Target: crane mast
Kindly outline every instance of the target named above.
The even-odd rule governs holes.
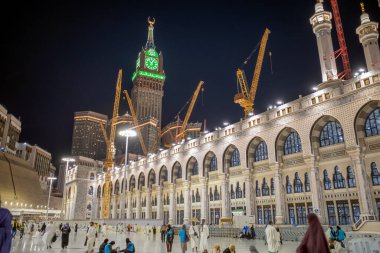
[[[203,84],[205,83],[202,81],[200,81],[194,93],[188,109],[185,117],[180,130],[178,134],[176,136],[176,142],[177,142],[183,138],[187,125],[196,101]]]
[[[111,170],[114,164],[114,159],[115,149],[114,144],[116,132],[116,124],[118,113],[120,101],[121,86],[122,80],[122,70],[120,69],[118,73],[118,79],[117,79],[115,95],[113,111],[113,116],[111,122],[110,138],[106,138],[107,136],[106,131],[103,125],[101,124],[102,131],[105,136],[107,146],[107,150],[106,159],[104,163],[104,166],[106,170],[105,177],[105,181],[103,191],[104,189],[104,193],[102,201],[102,219],[108,219],[109,217],[110,198],[111,192],[110,193],[111,174]]]
[[[264,58],[266,46],[270,32],[269,28],[266,28],[260,43],[260,46],[256,64],[252,81],[250,89],[248,88],[247,81],[244,70],[240,68],[237,69],[236,74],[240,89],[238,93],[234,97],[234,102],[238,104],[243,108],[245,117],[246,119],[251,112],[253,114],[255,97],[257,92],[258,84],[261,72],[263,60]],[[246,64],[247,60],[252,56],[250,55],[248,59],[243,63]]]

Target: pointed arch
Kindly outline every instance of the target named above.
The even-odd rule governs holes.
[[[118,194],[119,194],[120,187],[118,178],[115,182],[115,185],[113,194],[117,195]]]
[[[134,175],[132,175],[129,181],[129,191],[131,191],[136,188],[136,180]]]
[[[225,150],[223,156],[223,171],[224,173],[228,173],[230,167],[239,166],[240,166],[240,153],[238,149],[235,145],[231,144]]]
[[[159,185],[163,185],[163,183],[168,181],[168,171],[166,166],[164,165],[160,168],[159,175],[159,179],[158,177],[159,182],[158,183]]]
[[[246,153],[247,159],[247,167],[251,169],[252,167],[253,169],[253,163],[256,162],[269,159],[268,158],[268,151],[266,142],[260,137],[256,136],[256,137],[252,139],[249,143],[247,147]]]
[[[217,158],[214,152],[210,151],[205,155],[203,162],[203,176],[208,178],[208,173],[211,171],[217,171],[218,167],[217,166]]]
[[[148,188],[152,188],[152,185],[156,183],[156,175],[154,169],[151,169],[148,174]]]
[[[288,127],[287,127],[282,130],[281,130],[276,139],[276,143],[275,147],[276,157],[277,161],[281,161],[283,155],[287,155],[289,154],[302,152],[302,142],[298,133],[295,129]]]
[[[199,169],[198,162],[196,158],[192,156],[188,161],[186,167],[186,172],[185,179],[188,180],[194,175],[198,175],[199,173]]]
[[[171,182],[174,183],[176,182],[176,179],[182,179],[182,168],[181,164],[177,161],[176,161],[173,166],[172,169],[172,175]]]
[[[355,122],[354,124],[355,128],[356,140],[357,144],[363,146],[365,145],[364,140],[369,132],[370,130],[371,129],[366,129],[366,123],[369,118],[370,118],[370,114],[380,107],[380,100],[374,100],[367,103],[361,108],[359,110],[355,118]]]
[[[142,171],[139,175],[138,182],[138,189],[141,190],[143,186],[144,187],[145,185],[145,176],[143,172]]]

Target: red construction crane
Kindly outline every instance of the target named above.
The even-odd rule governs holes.
[[[330,0],[336,28],[339,45],[340,48],[335,52],[335,55],[337,59],[340,55],[341,56],[343,67],[343,71],[338,74],[339,79],[348,79],[352,77],[351,69],[348,54],[345,38],[342,23],[338,4],[337,0]]]

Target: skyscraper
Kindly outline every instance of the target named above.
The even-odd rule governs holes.
[[[159,130],[161,127],[162,103],[162,98],[164,94],[163,89],[165,78],[165,74],[163,68],[163,58],[162,54],[156,51],[153,34],[155,19],[148,18],[148,38],[145,47],[139,52],[136,64],[136,69],[132,77],[133,84],[132,93],[132,101],[139,122],[147,123],[144,127],[140,128],[143,137],[147,152],[156,152],[159,147]],[[153,125],[157,122],[157,127]],[[139,153],[142,151],[140,148]]]
[[[73,156],[82,156],[98,160],[104,159],[106,155],[106,146],[103,134],[101,128],[101,124],[106,128],[108,117],[102,114],[90,111],[83,111],[79,112],[75,112],[72,145],[72,152],[71,152]]]

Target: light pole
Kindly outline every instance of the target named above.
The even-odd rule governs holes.
[[[65,197],[66,193],[66,177],[68,170],[70,161],[71,162],[75,162],[75,158],[65,157],[61,159],[63,160],[62,161],[66,162],[66,166],[65,171],[63,178],[63,189],[64,187],[63,194],[63,200],[61,212],[61,218],[63,215],[63,210],[64,210],[66,214],[66,201]],[[62,180],[59,180],[58,184],[60,185],[60,184]]]
[[[123,177],[124,185],[122,185],[123,189],[122,188],[123,194],[122,203],[120,212],[121,216],[123,215],[123,211],[121,210],[125,209],[126,188],[126,167],[128,163],[128,141],[129,137],[133,137],[137,135],[137,133],[133,130],[127,129],[122,131],[121,132],[120,130],[119,135],[126,137],[126,141],[125,158],[125,163]]]
[[[51,190],[53,181],[54,180],[58,179],[54,177],[48,177],[47,180],[50,180],[50,184],[49,191],[48,200],[46,212],[46,218],[48,221],[48,211],[50,203]]]

